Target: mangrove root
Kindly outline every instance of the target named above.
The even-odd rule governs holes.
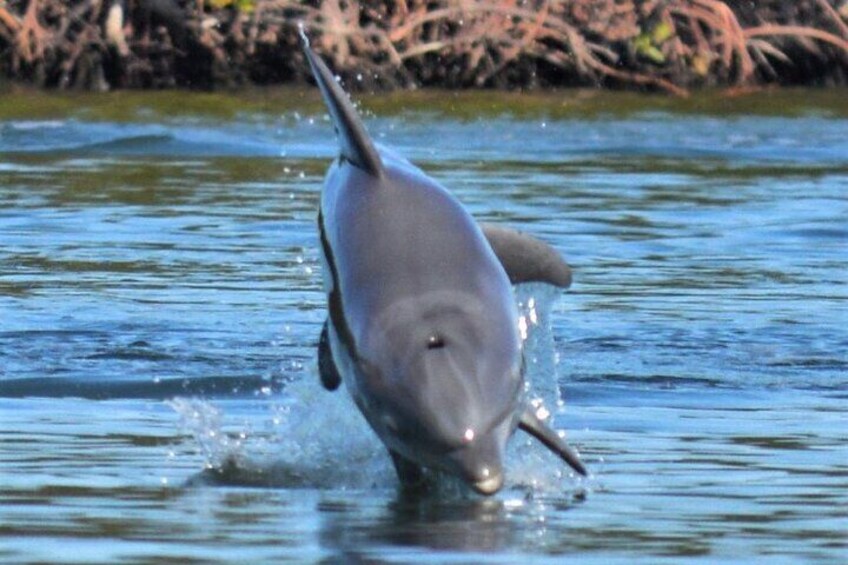
[[[315,47],[352,88],[390,88],[423,86],[524,88],[573,85],[647,88],[682,95],[698,85],[746,88],[763,84],[848,84],[848,2],[842,0],[561,0],[99,0],[10,0],[0,2],[0,73],[12,79],[55,88],[167,87],[172,85],[207,87],[252,83],[267,84],[307,80],[307,67],[298,47],[298,25],[304,25]]]

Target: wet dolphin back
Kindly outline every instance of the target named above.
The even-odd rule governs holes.
[[[509,332],[513,331],[515,319],[510,282],[473,219],[453,196],[410,164],[392,155],[383,154],[384,174],[378,179],[343,161],[330,169],[322,198],[322,212],[325,234],[332,250],[345,317],[359,354],[365,355],[368,349],[379,347],[376,341],[390,323],[393,309],[410,309],[415,303],[431,311],[438,308],[432,303],[428,309],[422,304],[438,294],[441,302],[454,302],[474,311],[481,327],[502,326]]]

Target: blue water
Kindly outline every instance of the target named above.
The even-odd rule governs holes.
[[[581,480],[523,435],[513,437],[506,488],[490,500],[451,490],[420,500],[401,495],[385,453],[343,392],[327,393],[317,381],[314,347],[325,315],[314,222],[322,177],[337,148],[325,116],[295,105],[243,112],[222,120],[205,115],[166,115],[142,106],[130,120],[110,121],[84,112],[0,120],[0,561],[15,563],[343,561],[458,563],[725,561],[836,562],[848,561],[848,226],[848,119],[812,108],[789,117],[660,111],[646,106],[625,113],[573,116],[481,113],[479,117],[453,116],[449,103],[438,112],[400,111],[367,119],[376,139],[394,147],[448,186],[479,219],[520,227],[555,245],[574,267],[575,284],[562,295],[540,287],[519,290],[522,311],[532,325],[528,376],[592,471],[592,478]]]

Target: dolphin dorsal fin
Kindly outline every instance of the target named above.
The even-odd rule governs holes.
[[[337,82],[328,67],[319,56],[314,53],[305,34],[301,29],[302,47],[329,111],[341,145],[341,156],[355,166],[375,176],[381,176],[383,168],[382,161],[364,125],[347,95]]]
[[[556,250],[548,244],[525,233],[498,225],[481,223],[480,226],[492,249],[504,268],[510,280],[514,284],[529,282],[542,282],[561,288],[569,288],[572,278],[571,269]]]

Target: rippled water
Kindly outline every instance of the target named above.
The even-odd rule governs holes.
[[[525,306],[532,297],[547,320],[533,334],[530,376],[594,474],[578,481],[544,451],[518,434],[513,442],[506,490],[490,500],[449,491],[421,501],[399,495],[388,459],[344,394],[325,393],[316,380],[315,345],[324,315],[314,222],[322,177],[336,144],[314,95],[285,92],[247,97],[188,95],[49,97],[7,94],[0,115],[0,560],[8,562],[172,562],[344,561],[395,562],[660,561],[848,561],[848,339],[846,273],[848,262],[848,108],[814,93],[703,100],[680,109],[659,98],[500,95],[409,95],[411,111],[395,107],[405,99],[374,101],[370,129],[450,187],[478,218],[518,226],[555,244],[575,268],[575,285],[560,298],[539,287],[520,291]]]

